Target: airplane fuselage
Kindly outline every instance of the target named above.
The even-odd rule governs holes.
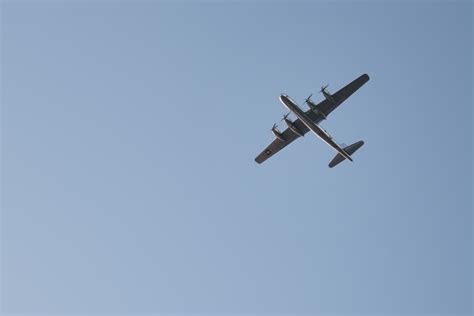
[[[286,108],[297,116],[305,126],[321,139],[334,149],[345,158],[351,161],[353,161],[349,154],[344,151],[344,149],[339,146],[323,129],[313,122],[299,106],[290,98],[285,94],[280,94],[280,100]]]

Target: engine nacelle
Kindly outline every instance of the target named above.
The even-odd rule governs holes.
[[[285,137],[283,135],[276,127],[276,125],[274,125],[271,130],[272,132],[275,136],[275,137],[281,141],[286,141]]]
[[[321,90],[322,94],[324,95],[325,99],[334,104],[335,104],[335,101],[333,97],[330,93],[331,92],[326,91],[326,87],[323,87]]]
[[[315,106],[312,110],[312,111],[321,116],[324,120],[327,119],[326,115],[321,111],[322,110],[316,107]]]
[[[285,116],[284,119],[285,122],[289,128],[292,132],[299,136],[304,136],[304,135],[301,131],[294,123]]]

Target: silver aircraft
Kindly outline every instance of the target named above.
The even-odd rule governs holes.
[[[311,95],[304,101],[311,108],[304,112],[287,94],[281,94],[279,98],[282,103],[290,112],[283,117],[283,119],[288,127],[283,133],[279,131],[275,123],[271,129],[276,139],[255,158],[255,161],[260,164],[285,147],[299,137],[304,136],[309,130],[338,152],[328,166],[332,168],[346,159],[353,161],[351,155],[365,143],[362,140],[348,146],[340,145],[322,128],[318,125],[322,120],[326,119],[329,114],[370,79],[365,73],[338,91],[333,95],[326,90],[328,86],[322,87],[320,91],[326,99],[317,104],[311,100]],[[298,118],[292,122],[288,117],[291,112]]]

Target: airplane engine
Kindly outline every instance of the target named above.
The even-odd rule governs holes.
[[[314,112],[319,115],[325,120],[327,119],[327,118],[323,111],[322,111],[318,108],[316,107],[312,109],[313,111]]]
[[[286,141],[286,140],[282,133],[277,129],[276,124],[274,124],[271,130],[272,132],[275,136],[275,137],[281,141]]]
[[[304,135],[298,127],[292,121],[287,118],[288,115],[285,115],[283,119],[292,132],[299,136],[303,136]]]
[[[328,85],[321,87],[321,89],[320,91],[324,96],[326,100],[334,104],[335,102],[334,98],[333,97],[330,92],[326,90],[328,86]]]

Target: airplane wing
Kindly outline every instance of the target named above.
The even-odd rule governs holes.
[[[365,73],[332,95],[335,101],[334,103],[325,99],[315,107],[326,116],[330,113],[363,85],[369,80],[369,76]],[[296,139],[300,137],[287,128],[282,134],[285,139],[285,141],[276,138],[273,142],[264,149],[255,159],[256,162],[260,164],[262,163],[288,145]],[[317,124],[325,118],[316,111],[310,110],[305,112],[314,123]],[[298,119],[294,123],[304,135],[310,130]]]
[[[300,136],[292,132],[290,128],[287,128],[282,134],[285,139],[285,141],[275,138],[273,142],[264,149],[255,159],[256,162],[260,164],[272,156],[295,140],[300,137]],[[317,124],[323,120],[323,117],[319,114],[310,109],[305,112],[313,122]],[[308,127],[297,118],[293,123],[304,135],[309,131]]]
[[[260,164],[269,158],[288,145],[296,139],[300,137],[300,136],[294,133],[288,128],[282,133],[282,134],[285,139],[285,141],[275,138],[273,142],[264,149],[255,159],[256,162]],[[303,134],[306,134],[309,130],[298,118],[294,123]],[[309,109],[308,112],[312,112]]]
[[[342,103],[361,87],[369,80],[369,76],[366,74],[364,74],[359,77],[348,84],[332,95],[335,102],[334,103],[326,99],[319,103],[316,107],[320,109],[326,116],[328,115]]]

